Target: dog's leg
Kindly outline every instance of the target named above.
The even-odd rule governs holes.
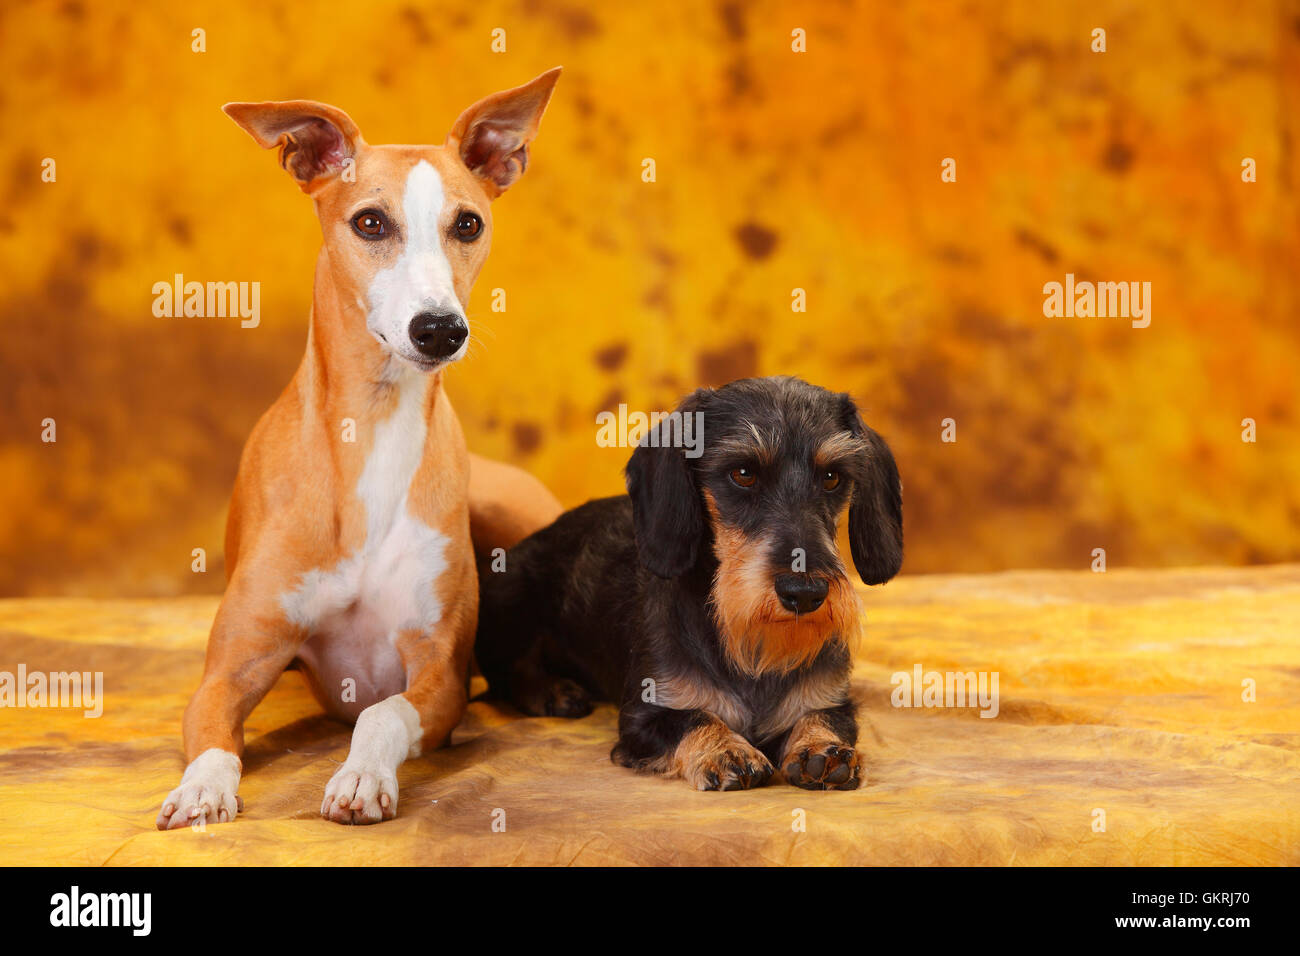
[[[591,695],[576,681],[547,667],[548,660],[564,656],[563,645],[555,641],[547,624],[554,611],[541,600],[548,588],[543,578],[550,569],[516,553],[512,557],[517,562],[498,571],[489,567],[480,569],[481,593],[478,616],[475,655],[483,676],[488,680],[490,697],[507,700],[529,716],[585,717],[593,708]]]
[[[592,713],[593,705],[590,694],[576,681],[548,670],[544,661],[549,635],[544,633],[534,639],[530,647],[512,665],[508,680],[508,697],[515,706],[528,715],[573,718],[580,718]],[[520,629],[517,622],[513,627]]]
[[[825,789],[848,790],[859,788],[861,781],[861,755],[855,748],[858,732],[855,709],[850,701],[836,707],[808,712],[799,718],[789,733],[780,762],[787,782],[805,789]]]
[[[368,824],[395,818],[398,798],[397,769],[407,759],[449,743],[452,731],[463,716],[468,701],[467,676],[473,637],[473,604],[467,609],[469,626],[465,626],[465,612],[454,616],[452,625],[440,625],[428,636],[406,631],[397,638],[407,673],[407,690],[365,708],[357,719],[347,759],[327,784],[320,814],[337,823]]]
[[[559,501],[539,480],[521,469],[470,453],[469,503],[471,535],[475,552],[480,561],[490,559],[495,548],[507,550],[529,535],[553,522],[563,511]]]
[[[424,734],[420,713],[410,699],[409,691],[385,699],[364,709],[357,719],[347,759],[326,785],[320,813],[334,822],[350,824],[369,824],[391,819],[396,815],[398,791],[396,770],[405,760],[421,753]],[[458,695],[462,708],[465,698],[464,683],[462,679],[446,686],[445,692],[454,700]]]
[[[263,589],[253,590],[249,573],[235,576],[218,610],[209,640],[203,678],[184,714],[184,741],[188,764],[179,786],[167,796],[155,823],[159,829],[175,829],[200,821],[207,823],[231,822],[242,807],[237,791],[242,771],[243,723],[295,656],[304,634],[288,620],[274,595]]]
[[[638,770],[680,777],[699,790],[738,790],[761,786],[769,780],[775,770],[769,760],[742,736],[734,732],[719,718],[703,710],[677,710],[639,703],[626,705],[620,717],[620,740],[611,754],[612,761]]]

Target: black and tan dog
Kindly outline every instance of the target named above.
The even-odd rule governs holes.
[[[835,543],[837,520],[848,505],[851,552],[859,575],[866,584],[884,583],[896,574],[902,562],[901,490],[895,463],[886,443],[863,423],[851,398],[790,378],[764,378],[696,391],[644,438],[625,468],[629,496],[595,500],[564,515],[508,552],[503,572],[483,574],[476,653],[492,692],[532,715],[584,716],[593,697],[620,702],[619,740],[610,755],[616,763],[639,770],[680,776],[701,790],[740,789],[763,785],[780,765],[788,782],[809,789],[854,789],[861,781],[856,714],[849,698],[850,644],[860,622],[859,604]],[[702,454],[692,460],[674,440],[673,429],[686,420],[703,422]]]

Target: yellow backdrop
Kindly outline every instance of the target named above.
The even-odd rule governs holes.
[[[0,593],[162,594],[220,589],[224,513],[243,438],[289,378],[303,350],[318,230],[308,199],[218,108],[225,101],[313,97],[347,109],[370,142],[439,142],[463,106],[559,63],[566,67],[523,180],[497,203],[495,244],[470,306],[477,345],[448,381],[472,448],[525,465],[570,505],[620,489],[625,450],[595,444],[599,410],[669,408],[685,390],[750,374],[792,373],[853,395],[894,448],[904,479],[909,572],[1087,565],[1100,546],[1112,566],[1264,562],[1300,559],[1300,327],[1296,269],[1300,261],[1300,10],[1295,3],[754,4],[402,3],[121,4],[70,2],[7,5],[0,17],[0,54],[10,78],[0,99],[0,401]],[[261,282],[261,323],[154,317],[152,286],[179,273],[192,280]],[[1082,281],[1150,281],[1152,322],[1043,316],[1043,286],[1070,273]],[[209,552],[206,574],[191,571],[193,548]],[[791,311],[793,289],[806,291],[807,312]],[[1244,158],[1256,161],[1257,183],[1242,182]],[[943,159],[955,159],[956,182],[941,181]],[[492,312],[492,289],[505,289],[505,312]],[[1091,51],[1096,27],[1106,29],[1106,52]],[[944,418],[955,422],[956,442],[941,441]],[[57,442],[42,442],[44,420],[54,419]],[[1245,418],[1255,420],[1256,442],[1241,440]]]

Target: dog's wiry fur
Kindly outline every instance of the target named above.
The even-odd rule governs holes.
[[[713,551],[718,564],[713,595],[714,618],[724,650],[731,663],[744,674],[755,675],[771,671],[791,671],[807,665],[821,650],[827,633],[834,633],[851,646],[857,635],[860,617],[859,602],[841,564],[837,562],[828,581],[829,591],[825,602],[814,612],[791,616],[781,605],[773,586],[771,570],[763,562],[751,560],[751,555],[773,551],[772,535],[763,532],[754,538],[727,524],[720,516],[710,491],[703,491],[714,536]],[[818,542],[833,552],[833,532],[828,541]]]
[[[691,394],[679,408],[683,415],[703,412],[704,454],[692,461],[681,450],[643,441],[627,463],[628,496],[593,501],[564,515],[508,552],[504,572],[483,574],[476,653],[492,692],[534,715],[583,716],[597,697],[622,704],[613,761],[638,770],[680,776],[699,789],[739,789],[763,784],[779,765],[788,782],[811,789],[853,789],[862,782],[856,717],[848,695],[851,643],[860,622],[859,603],[835,544],[836,522],[847,506],[851,551],[857,573],[868,584],[884,583],[898,572],[902,559],[901,489],[893,457],[882,438],[863,424],[852,399],[791,378],[748,379]]]

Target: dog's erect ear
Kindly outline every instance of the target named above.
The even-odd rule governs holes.
[[[901,484],[892,452],[881,437],[864,423],[852,399],[846,394],[841,397],[845,421],[853,435],[867,442],[858,468],[860,474],[849,510],[849,533],[851,552],[855,566],[863,582],[869,585],[881,584],[895,576],[901,567],[903,555]]]
[[[363,142],[357,126],[346,113],[334,107],[312,101],[293,101],[253,103],[228,103],[222,109],[263,148],[280,147],[280,163],[295,178],[303,190],[309,192],[314,185],[339,173],[347,160],[355,157],[358,145]]]
[[[683,447],[668,447],[672,442],[671,420],[665,418],[647,432],[630,458],[625,470],[626,482],[632,504],[637,552],[642,564],[660,578],[678,577],[695,565],[705,528],[701,495]],[[700,410],[705,390],[699,390],[684,400],[678,408],[684,421],[686,416]]]
[[[448,147],[456,149],[468,169],[479,179],[490,199],[495,199],[523,174],[527,165],[529,143],[533,140],[561,70],[558,66],[519,87],[493,94],[467,108],[457,120],[447,138]]]

